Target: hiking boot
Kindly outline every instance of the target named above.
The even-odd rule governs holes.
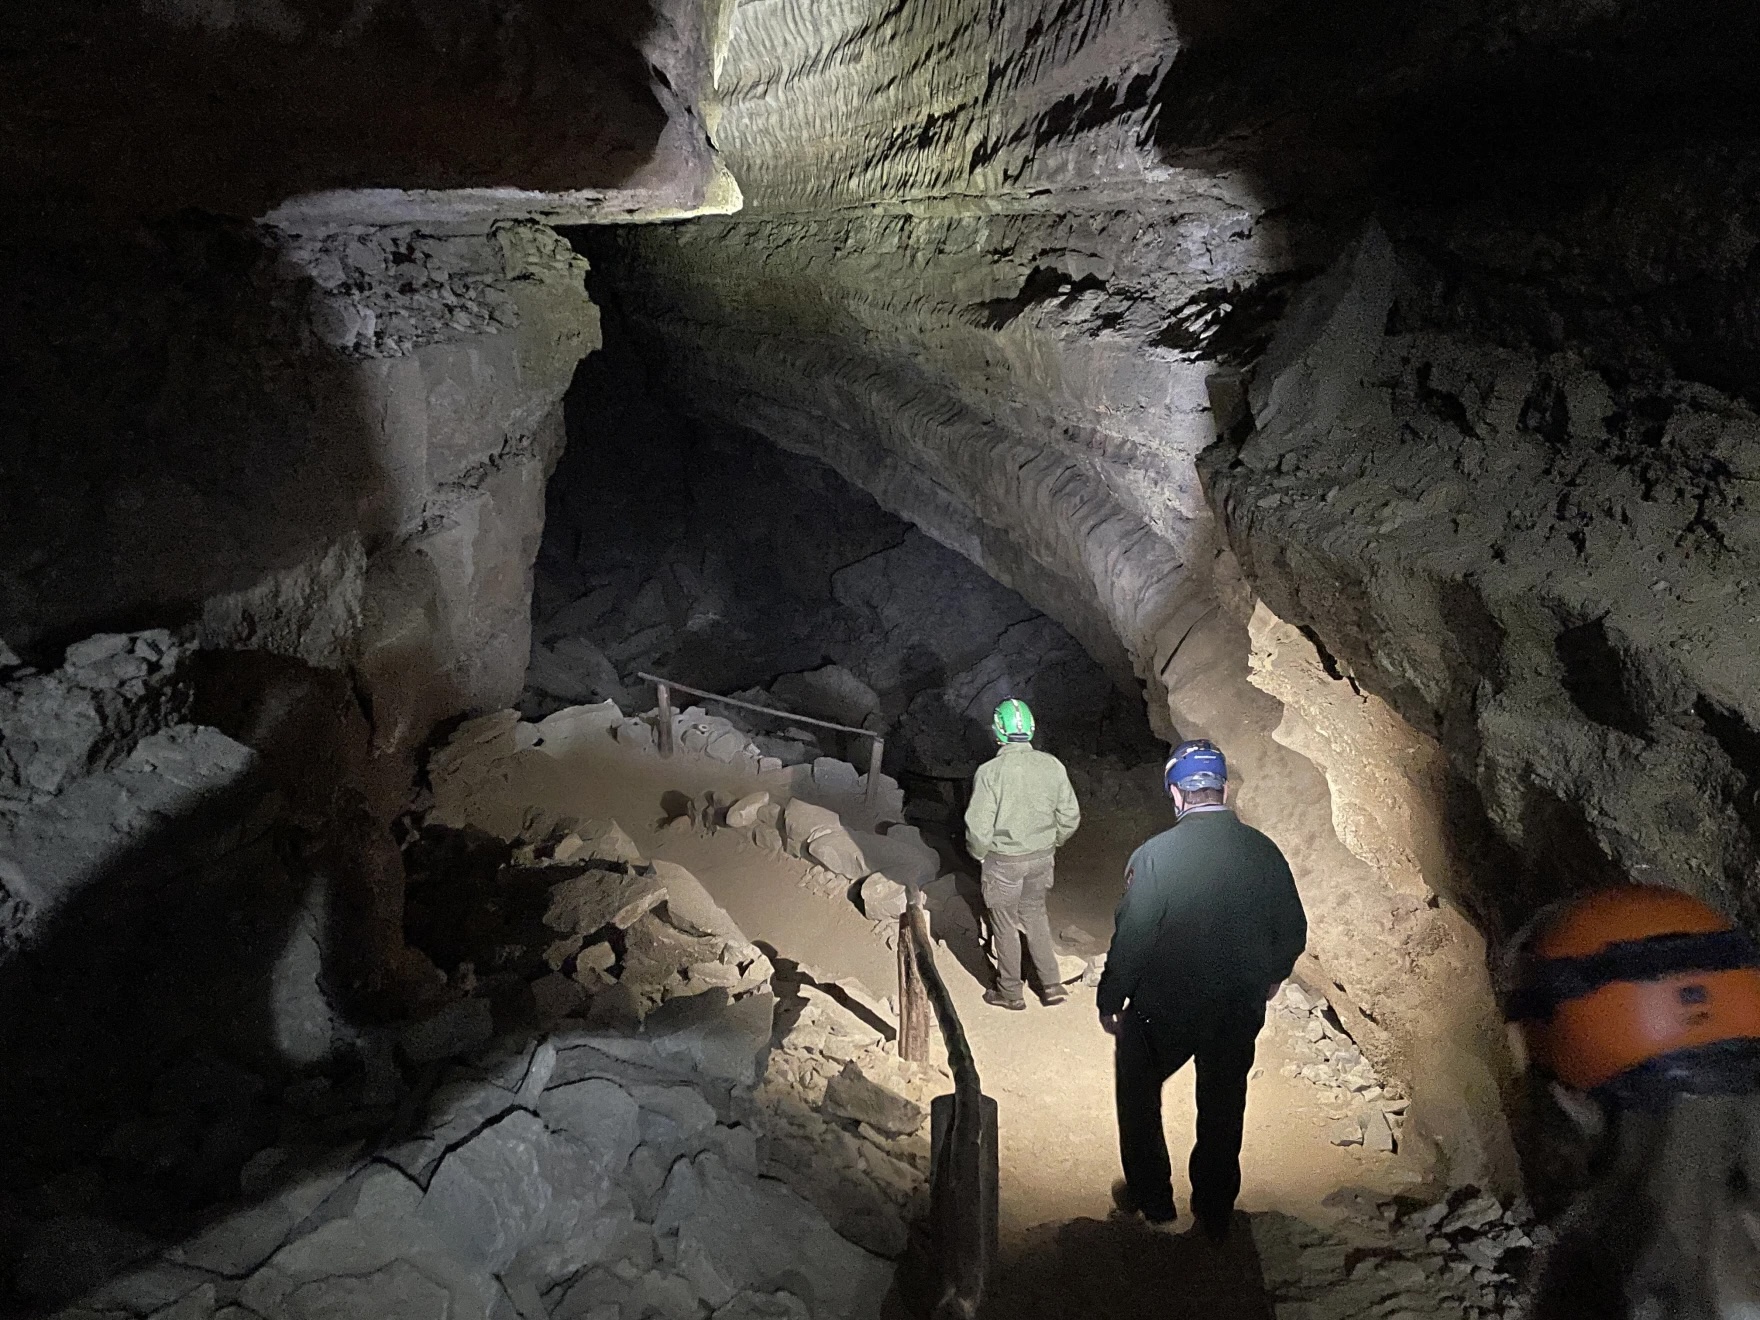
[[[1045,989],[1041,994],[1042,1003],[1048,1007],[1062,1004],[1070,998],[1069,991],[1064,987],[1060,985]]]
[[[1027,1008],[1024,998],[1010,999],[1004,996],[998,991],[992,989],[985,992],[982,1000],[989,1005],[1015,1011],[1023,1011]]]
[[[1128,1219],[1141,1218],[1149,1227],[1160,1230],[1169,1230],[1177,1221],[1177,1213],[1171,1204],[1165,1207],[1157,1207],[1152,1211],[1145,1211],[1130,1192],[1127,1182],[1122,1178],[1114,1181],[1111,1187],[1111,1195],[1114,1206],[1114,1218]]]

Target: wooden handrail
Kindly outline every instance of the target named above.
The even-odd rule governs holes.
[[[973,1320],[981,1306],[991,1265],[997,1254],[999,1215],[995,1102],[983,1095],[975,1060],[955,1006],[936,965],[925,910],[915,896],[900,919],[900,1056],[923,1061],[927,1055],[927,1008],[932,1008],[941,1028],[954,1081],[953,1094],[935,1102],[951,1101],[944,1129],[938,1120],[931,1180],[930,1224],[937,1258],[938,1292],[932,1313],[934,1320]]]
[[[638,672],[637,677],[656,686],[660,726],[658,731],[659,751],[662,758],[669,758],[672,752],[672,715],[671,692],[676,690],[704,700],[720,702],[737,708],[845,733],[867,737],[872,740],[865,801],[871,804],[877,800],[884,749],[884,736],[871,730],[805,716],[695,688],[644,672]]]

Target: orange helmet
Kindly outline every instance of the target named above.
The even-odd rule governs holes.
[[[1716,910],[1682,892],[1655,886],[1630,885],[1604,889],[1570,902],[1541,927],[1525,951],[1523,971],[1508,1016],[1522,1024],[1534,1057],[1566,1085],[1628,1104],[1667,1094],[1745,1091],[1760,1088],[1760,946]]]

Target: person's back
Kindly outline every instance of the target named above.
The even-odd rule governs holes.
[[[1239,821],[1227,806],[1227,766],[1219,749],[1202,739],[1176,747],[1163,776],[1180,818],[1176,827],[1152,838],[1133,854],[1097,999],[1102,1027],[1116,1037],[1115,1092],[1124,1183],[1116,1192],[1122,1206],[1160,1225],[1176,1221],[1160,1096],[1166,1079],[1196,1058],[1197,1136],[1189,1165],[1194,1213],[1207,1234],[1218,1240],[1227,1235],[1241,1180],[1239,1161],[1247,1087],[1266,1001],[1292,969],[1306,942],[1306,917],[1286,861],[1271,839]]]
[[[1265,987],[1286,977],[1306,942],[1306,918],[1287,863],[1274,843],[1225,808],[1190,811],[1177,825],[1144,843],[1132,856],[1127,873],[1127,894],[1119,909],[1115,937],[1100,991],[1101,1012],[1117,1012],[1127,999],[1155,1017],[1185,1017],[1225,1003],[1262,1003]]]
[[[981,866],[983,896],[993,932],[998,982],[984,997],[987,1004],[1015,1010],[1025,1010],[1021,969],[1021,942],[1025,939],[1045,1004],[1062,1003],[1068,996],[1061,982],[1044,899],[1054,883],[1054,854],[1080,826],[1079,808],[1065,768],[1058,759],[1031,746],[1035,723],[1026,703],[1010,698],[997,707],[991,728],[1000,746],[995,756],[975,772],[971,800],[965,815],[968,850]]]
[[[1024,742],[1007,743],[975,772],[972,804],[967,813],[968,832],[984,849],[977,859],[992,852],[1005,856],[1018,856],[1060,846],[1079,819],[1069,778],[1061,760]]]

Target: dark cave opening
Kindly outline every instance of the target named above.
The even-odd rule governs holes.
[[[550,482],[533,598],[533,652],[521,710],[535,720],[569,705],[611,699],[626,711],[651,709],[656,695],[642,672],[751,703],[885,734],[885,769],[912,789],[913,814],[944,822],[974,769],[994,749],[990,713],[1007,696],[1025,699],[1038,718],[1039,745],[1068,761],[1079,788],[1107,801],[1155,795],[1160,752],[1139,693],[1126,693],[1062,626],[956,552],[936,542],[815,459],[785,452],[757,433],[696,419],[673,405],[633,344],[607,316],[607,348],[583,361],[566,401],[569,444]],[[828,755],[865,764],[866,739],[714,706],[786,766]]]

